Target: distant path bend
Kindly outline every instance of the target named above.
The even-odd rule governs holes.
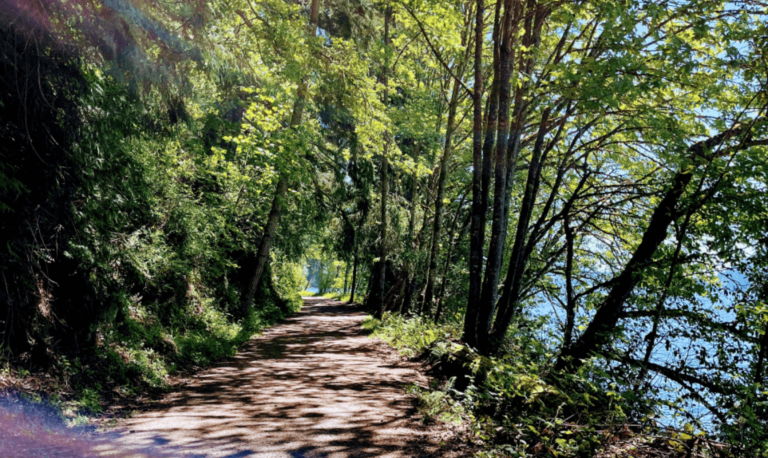
[[[430,456],[434,449],[427,430],[418,422],[404,389],[408,385],[424,379],[417,371],[387,362],[378,342],[368,338],[359,325],[366,315],[354,307],[322,298],[305,298],[305,305],[302,311],[268,329],[229,361],[197,374],[159,403],[117,424],[121,446],[157,456],[246,458],[287,457],[293,458],[394,457]]]

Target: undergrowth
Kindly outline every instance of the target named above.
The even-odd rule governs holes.
[[[110,404],[110,398],[134,397],[168,390],[171,376],[208,366],[217,361],[234,355],[244,343],[285,315],[300,310],[302,303],[298,294],[266,281],[254,305],[244,319],[237,320],[211,298],[198,297],[190,302],[188,313],[171,325],[161,322],[152,306],[129,300],[124,305],[127,312],[118,322],[99,327],[96,345],[71,360],[65,355],[58,355],[46,372],[50,382],[38,392],[26,390],[5,390],[4,397],[31,405],[39,404],[58,412],[69,426],[85,425],[94,417],[103,413],[105,404]],[[7,378],[19,380],[41,376],[7,360],[2,363],[2,374]]]
[[[592,457],[604,446],[608,432],[626,423],[623,398],[614,391],[606,390],[596,375],[585,376],[586,370],[574,376],[564,376],[553,373],[547,363],[548,355],[530,342],[525,332],[514,330],[504,343],[502,357],[487,358],[456,342],[461,334],[460,325],[452,323],[436,325],[430,320],[419,317],[407,317],[386,313],[380,321],[368,316],[361,325],[371,332],[371,336],[381,339],[409,358],[426,356],[442,373],[426,389],[415,386],[408,389],[416,398],[416,407],[424,420],[466,424],[469,440],[482,446],[481,457]]]
[[[446,341],[459,338],[461,334],[461,328],[456,324],[444,324],[436,325],[429,319],[418,316],[414,317],[406,317],[402,315],[386,312],[381,321],[369,316],[362,323],[363,328],[372,332],[372,336],[379,338],[398,350],[402,354],[407,357],[413,357],[422,353],[438,339]]]

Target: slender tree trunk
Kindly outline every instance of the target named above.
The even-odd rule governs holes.
[[[597,350],[603,347],[610,339],[609,333],[613,331],[623,311],[624,305],[630,294],[641,278],[640,270],[652,257],[662,242],[666,239],[668,226],[672,221],[676,212],[676,206],[692,177],[691,173],[678,172],[674,177],[673,185],[659,204],[652,215],[647,229],[640,244],[625,268],[619,276],[610,292],[597,311],[592,321],[585,331],[576,342],[562,352],[556,365],[557,369],[561,370],[567,367],[574,369],[580,367],[584,360]]]
[[[484,279],[478,309],[478,320],[476,326],[477,346],[484,346],[488,338],[496,301],[501,264],[504,239],[503,230],[505,225],[504,216],[505,193],[506,189],[506,155],[509,133],[510,83],[512,68],[511,64],[514,59],[514,52],[513,41],[516,36],[517,11],[513,11],[512,5],[517,5],[517,1],[509,1],[505,8],[505,17],[504,36],[500,53],[499,106],[496,153],[493,215],[492,226]]]
[[[379,273],[377,293],[379,295],[376,314],[377,319],[382,317],[385,305],[386,283],[386,274],[387,246],[386,240],[387,232],[387,199],[389,191],[389,185],[387,151],[389,141],[388,137],[385,141],[383,154],[381,160],[381,184],[380,188],[381,196],[381,229],[380,234],[381,240]],[[390,43],[389,30],[392,13],[391,7],[387,7],[385,14],[384,45],[388,47]],[[384,87],[384,94],[383,96],[385,107],[388,103],[388,65],[386,63],[382,78],[382,83]],[[387,132],[384,136],[388,136]]]
[[[463,194],[461,199],[455,216],[448,233],[448,249],[446,253],[445,263],[443,269],[441,285],[437,295],[437,306],[434,321],[437,325],[444,310],[443,300],[445,292],[447,280],[447,275],[452,259],[451,259],[453,251],[458,242],[461,238],[461,236],[454,238],[453,234],[455,233],[458,221],[467,194]]]
[[[754,375],[753,379],[755,384],[764,389],[764,381],[765,363],[768,358],[768,322],[763,327],[763,333],[759,341],[759,345],[758,358],[755,365]],[[761,300],[764,302],[768,301],[768,282],[766,282],[763,287],[762,296]]]
[[[755,367],[753,380],[760,390],[762,387],[765,393],[764,376],[766,360],[768,360],[768,322],[764,322],[762,338],[760,336],[759,345],[758,356]],[[764,303],[768,303],[768,279],[765,279],[760,294],[757,299]],[[763,239],[763,243],[768,249],[768,239]],[[763,412],[765,412],[767,408],[763,408]]]
[[[446,273],[448,270],[449,263],[456,263],[458,254],[454,252],[468,232],[471,221],[471,213],[464,223],[461,230],[454,240],[449,251],[450,254],[447,257],[446,265],[444,269],[443,280],[441,284],[441,288],[436,299],[439,301],[444,297],[447,287]]]
[[[482,54],[484,39],[483,35],[484,0],[477,0],[475,26],[475,38],[473,112],[473,163],[472,200],[472,226],[470,240],[469,273],[469,290],[467,307],[464,326],[463,339],[468,345],[476,346],[476,334],[477,312],[476,302],[481,290],[482,263],[482,252],[484,239],[485,213],[482,207],[483,203],[483,187],[486,170],[483,156],[482,129],[482,115],[481,108],[483,88],[482,67]],[[495,122],[496,110],[493,89],[489,98],[486,143],[495,139],[490,132],[495,132]],[[496,86],[497,68],[496,63],[497,59],[494,59],[494,86]],[[496,15],[498,17],[502,1],[497,0]],[[495,26],[494,37],[498,33]]]
[[[575,324],[576,305],[574,300],[573,279],[574,235],[570,220],[570,207],[564,210],[564,219],[563,223],[566,240],[566,262],[565,275],[566,297],[566,326],[564,331],[563,346],[567,347],[571,345],[573,331]]]
[[[445,189],[445,183],[448,173],[448,166],[452,153],[452,139],[455,128],[455,118],[460,88],[459,81],[454,79],[453,88],[449,105],[448,121],[446,127],[446,136],[443,155],[441,159],[437,187],[437,192],[435,198],[435,212],[428,269],[427,274],[427,284],[425,293],[424,306],[427,312],[431,309],[434,296],[435,275],[437,268],[437,258],[439,254],[439,237],[441,233],[443,201]]]
[[[268,260],[271,246],[281,213],[288,187],[288,175],[284,172],[280,172],[276,189],[265,229],[257,251],[256,265],[248,285],[242,305],[242,315],[246,316],[256,294],[266,264]],[[301,124],[304,107],[308,86],[308,80],[305,76],[297,89],[297,96],[289,126],[294,129]],[[316,36],[320,0],[312,0],[310,8],[310,16],[307,31],[308,35],[312,37]]]
[[[677,232],[676,237],[677,241],[675,251],[673,255],[667,278],[662,295],[660,299],[654,315],[652,319],[652,328],[645,340],[648,342],[644,356],[642,366],[638,375],[636,384],[634,389],[636,393],[640,389],[640,385],[647,375],[649,362],[658,337],[658,330],[661,319],[669,293],[682,249],[682,245],[685,239],[692,212],[689,210],[682,225]]]
[[[543,112],[535,144],[532,153],[526,185],[519,214],[517,229],[509,263],[508,273],[504,283],[503,293],[498,305],[498,314],[497,325],[494,331],[494,339],[503,339],[511,319],[518,299],[525,263],[522,255],[525,249],[527,233],[536,199],[540,180],[540,175],[543,165],[541,161],[545,135],[547,131],[550,109],[546,108]]]
[[[421,315],[423,311],[423,301],[419,299],[421,289],[424,284],[423,278],[424,280],[423,274],[419,275],[418,263],[414,269],[414,276],[410,293],[409,291],[410,300],[416,300],[415,311],[416,315]],[[427,238],[427,230],[429,227],[429,212],[425,209],[422,220],[422,224],[418,234],[414,241],[414,253],[420,252],[422,247],[427,244],[422,244],[422,241]],[[428,186],[428,190],[432,189],[434,186]],[[430,196],[433,192],[429,192]]]
[[[346,294],[347,292],[348,281],[350,266],[348,262],[347,263],[346,261],[345,266],[344,284],[343,287],[342,294]]]
[[[528,0],[524,15],[521,4],[517,16],[525,19],[523,42],[524,50],[519,59],[519,68],[525,79],[518,84],[515,91],[514,116],[514,126],[510,130],[506,144],[506,151],[499,148],[497,152],[505,161],[505,177],[495,186],[499,195],[495,195],[494,212],[494,221],[499,220],[497,242],[493,251],[489,250],[489,263],[493,255],[494,263],[493,271],[487,269],[486,280],[489,284],[484,284],[481,318],[482,327],[478,331],[478,346],[482,353],[488,354],[492,352],[492,341],[502,337],[509,323],[508,318],[504,315],[508,307],[504,307],[498,314],[493,336],[491,334],[491,322],[496,313],[499,275],[503,257],[504,244],[506,240],[510,201],[516,163],[521,146],[521,141],[527,110],[524,96],[527,92],[533,70],[535,56],[534,49],[538,47],[540,40],[540,33],[547,10],[538,7],[536,0]],[[546,122],[542,122],[543,130],[537,138],[541,140],[537,154],[542,154],[543,136],[546,131]],[[507,300],[509,296],[509,282],[505,280],[505,288]],[[497,164],[502,163],[502,158],[497,158]],[[502,295],[502,305],[506,305],[505,299]],[[550,111],[546,110],[544,114],[548,117]],[[538,186],[538,177],[533,183]],[[501,215],[497,216],[497,208]],[[497,171],[496,176],[502,175]],[[513,55],[510,61],[514,61]]]
[[[355,248],[353,264],[353,269],[351,289],[350,296],[348,303],[354,303],[355,294],[357,285],[358,258],[357,250],[358,252],[357,244],[355,244]]]
[[[417,274],[418,267],[414,272],[414,276],[411,289],[408,294],[410,301],[415,295],[417,299],[415,314],[423,316],[425,303],[423,299],[425,295],[419,293],[426,280],[426,275],[422,276]],[[427,240],[428,229],[431,227],[429,219],[429,209],[425,208],[422,220],[422,224],[418,234],[414,241],[414,253],[418,253],[423,246],[431,253],[431,245],[428,243],[421,243],[426,240],[431,243],[432,237]],[[435,154],[433,153],[430,158],[430,164],[433,170],[429,183],[426,187],[425,197],[425,201],[429,202],[433,201],[434,196],[437,191],[437,184],[439,176],[439,166],[435,168]],[[442,125],[443,115],[443,110],[441,104],[437,121],[435,132],[439,134]],[[427,266],[429,266],[431,260],[427,259]]]
[[[358,265],[358,255],[359,245],[358,236],[367,217],[367,211],[361,211],[358,221],[353,234],[353,273],[349,303],[354,303],[356,291],[360,280],[357,279]],[[354,136],[351,147],[352,155],[352,166],[350,169],[350,175],[355,187],[358,192],[361,187],[359,176],[359,169],[358,146],[356,138]],[[357,200],[357,206],[360,207],[360,197],[358,193]]]
[[[414,238],[416,215],[416,211],[418,203],[417,174],[415,167],[411,177],[411,202],[408,229],[407,242],[407,246],[413,249],[414,247]],[[412,154],[412,160],[416,163],[418,159],[419,149],[419,144],[418,142],[414,144]]]
[[[509,220],[509,211],[517,161],[521,146],[522,135],[525,128],[527,114],[530,110],[529,102],[524,100],[524,95],[528,93],[535,62],[535,55],[533,51],[539,47],[541,29],[548,10],[537,6],[537,0],[528,0],[525,18],[523,44],[525,50],[519,54],[519,67],[524,77],[515,90],[514,117],[514,124],[508,141],[506,187],[504,195],[505,200],[504,207],[504,239],[506,239],[506,224]]]
[[[386,293],[386,270],[387,248],[386,242],[387,226],[387,196],[389,191],[388,182],[388,162],[386,156],[386,147],[381,159],[381,177],[380,190],[381,198],[380,202],[381,210],[380,216],[381,220],[380,225],[380,260],[378,264],[379,269],[375,293],[379,296],[376,305],[376,317],[380,318],[383,313],[384,304],[384,297]]]
[[[396,310],[398,314],[403,314],[403,309],[405,296],[408,286],[409,288],[410,279],[408,275],[408,272],[404,272],[403,281],[400,288],[398,292],[398,297]]]
[[[416,290],[419,285],[414,274],[413,277],[410,281],[405,293],[403,304],[401,311],[402,314],[409,314],[410,310]]]
[[[281,178],[278,182],[277,187],[268,218],[267,224],[257,252],[256,265],[247,288],[245,298],[242,305],[242,310],[243,316],[247,315],[250,305],[253,301],[263,272],[269,258],[269,252],[279,219],[283,202],[287,191],[287,180]]]
[[[410,303],[412,296],[413,272],[412,274],[413,261],[410,257],[416,250],[416,246],[414,237],[416,218],[416,210],[418,202],[417,177],[415,168],[411,176],[411,200],[407,239],[406,245],[410,250],[403,267],[406,279],[403,290],[401,293],[403,297],[398,312],[402,314],[407,312],[410,307]],[[419,147],[419,143],[415,142],[412,149],[412,158],[415,164],[418,159]]]

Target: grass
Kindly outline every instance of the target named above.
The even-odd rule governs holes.
[[[343,302],[349,302],[351,295],[350,293],[326,293],[326,294],[322,296],[324,297],[336,300]]]

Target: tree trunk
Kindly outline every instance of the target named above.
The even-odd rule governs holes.
[[[471,209],[460,231],[455,237],[449,237],[448,252],[447,250],[445,263],[443,270],[441,285],[440,289],[436,297],[437,302],[441,300],[445,292],[447,283],[446,276],[451,263],[456,263],[456,256],[454,252],[467,232],[468,229],[471,222]],[[465,196],[464,195],[451,227],[449,234],[453,234],[456,232],[458,220],[463,206],[463,201]]]
[[[512,5],[517,3],[509,0],[505,6],[504,35],[500,53],[499,106],[496,153],[493,216],[490,240],[485,272],[478,309],[478,319],[476,326],[477,345],[481,347],[488,338],[496,300],[503,251],[505,222],[503,218],[505,200],[504,196],[506,189],[506,154],[509,136],[510,81],[511,77],[511,64],[514,59],[514,51],[513,42],[516,36],[516,11],[512,11]]]
[[[268,261],[270,249],[281,213],[288,187],[288,175],[284,172],[280,172],[266,227],[257,251],[257,261],[242,304],[242,315],[246,316],[256,294],[266,262]],[[293,130],[301,124],[303,112],[308,86],[308,78],[304,77],[297,90],[297,96],[289,126]],[[312,37],[316,36],[320,0],[312,0],[311,4],[309,21],[307,31],[308,35]]]
[[[543,165],[541,159],[550,111],[548,107],[543,112],[529,167],[528,176],[519,214],[514,243],[509,262],[508,273],[504,283],[503,293],[498,305],[498,316],[493,338],[497,340],[503,339],[513,314],[518,299],[525,263],[523,256],[528,228],[535,203],[540,180],[540,175]]]
[[[355,250],[353,264],[353,272],[351,289],[350,298],[348,303],[354,303],[354,299],[357,285],[358,258],[357,251],[357,245],[355,245]]]
[[[760,338],[759,345],[760,346],[758,354],[758,358],[755,366],[754,377],[754,383],[761,388],[764,388],[764,381],[765,363],[768,358],[768,326],[764,326],[762,337]],[[764,296],[768,296],[768,285],[764,289]]]
[[[383,314],[385,303],[385,295],[387,248],[386,240],[387,230],[387,200],[389,189],[388,166],[387,153],[389,138],[385,139],[383,154],[381,160],[381,184],[380,188],[381,198],[381,226],[380,235],[381,239],[380,252],[379,282],[377,294],[379,295],[375,316],[380,319]],[[392,11],[391,7],[387,7],[385,14],[384,45],[388,47],[390,43],[389,30],[392,15]],[[382,83],[384,87],[384,104],[388,105],[388,68],[386,65],[382,77]]]
[[[416,250],[417,246],[415,242],[414,236],[416,220],[416,210],[418,201],[417,182],[416,170],[414,169],[411,178],[411,202],[406,246],[411,249],[409,255],[413,254]],[[398,312],[402,314],[407,312],[410,307],[410,302],[412,298],[412,292],[413,276],[412,272],[413,262],[410,256],[407,256],[403,266],[406,281],[405,282],[403,291],[401,292],[402,298]],[[415,142],[412,149],[412,158],[415,164],[418,159],[419,147],[419,143]]]
[[[398,307],[395,308],[398,314],[403,314],[403,309],[406,292],[409,287],[410,283],[410,279],[408,271],[404,271],[403,274],[404,275],[403,280],[404,280],[398,293]]]
[[[488,117],[486,131],[485,144],[482,143],[482,114],[480,110],[483,90],[482,64],[484,0],[477,0],[475,28],[474,84],[473,103],[473,163],[472,200],[472,222],[470,240],[469,273],[469,293],[463,333],[463,339],[469,346],[476,346],[477,300],[480,293],[482,272],[482,255],[484,241],[485,215],[484,202],[487,209],[487,194],[483,191],[488,188],[490,177],[490,151],[485,155],[486,150],[492,150],[492,146],[495,141],[495,121],[497,109],[497,96],[494,92],[498,82],[498,55],[494,51],[494,73],[493,88],[489,97],[488,106]],[[501,5],[501,1],[497,0],[495,15],[498,20]],[[498,24],[496,19],[493,33],[495,39],[498,35]],[[490,144],[490,148],[483,147]]]
[[[242,310],[243,316],[246,316],[249,308],[254,298],[259,285],[262,274],[269,257],[269,252],[279,219],[283,203],[287,190],[287,180],[282,178],[278,182],[277,187],[268,218],[268,222],[257,253],[256,264],[248,286],[244,300],[242,304]]]
[[[678,213],[678,204],[687,186],[692,178],[692,168],[688,167],[675,173],[672,185],[653,212],[646,230],[639,245],[623,270],[616,278],[609,293],[600,306],[584,333],[570,346],[563,349],[555,365],[556,370],[575,371],[582,365],[585,359],[599,351],[612,340],[612,335],[623,312],[625,303],[636,286],[642,279],[642,270],[652,259],[658,248],[666,239],[669,226]],[[712,160],[715,154],[710,151],[727,140],[742,133],[749,126],[742,125],[695,144],[689,149],[690,159],[696,163],[703,159]]]
[[[385,297],[385,306],[383,307],[384,311],[392,311],[396,309],[397,302],[399,297],[401,297],[401,293],[403,289],[405,279],[402,271],[396,278],[394,284],[389,290]]]
[[[420,286],[416,280],[415,274],[410,281],[405,293],[405,295],[401,309],[401,313],[405,315],[410,312],[411,305],[413,301],[413,296],[415,295],[416,289]]]
[[[495,187],[494,206],[494,221],[496,234],[492,233],[491,246],[489,250],[488,263],[481,301],[480,319],[478,323],[478,347],[483,354],[491,353],[491,340],[500,334],[496,332],[491,337],[491,323],[496,312],[500,271],[507,231],[507,225],[512,186],[517,159],[521,146],[521,140],[528,108],[523,95],[527,92],[533,70],[535,55],[534,50],[540,44],[540,32],[549,9],[538,7],[536,0],[528,0],[524,13],[521,3],[517,3],[516,17],[524,20],[523,52],[518,61],[519,72],[526,77],[515,89],[514,124],[505,140],[503,150],[500,142],[496,154],[501,156],[496,158],[497,168],[503,163],[504,172],[496,170],[497,183]],[[510,69],[515,59],[513,52],[506,67]],[[510,103],[507,99],[505,108],[507,119]],[[500,82],[509,87],[509,76]],[[508,89],[502,87],[500,99]],[[515,30],[519,25],[519,20],[514,23]],[[507,327],[502,326],[504,333]],[[501,328],[497,324],[496,331]],[[507,322],[505,317],[502,323]]]
[[[572,277],[573,269],[574,245],[574,238],[573,231],[570,220],[570,208],[566,208],[564,212],[564,219],[563,223],[566,240],[566,262],[565,275],[566,297],[566,326],[564,331],[563,346],[567,347],[571,345],[573,331],[575,324],[575,320],[576,306],[574,298],[573,281]]]
[[[619,276],[610,292],[597,311],[592,321],[579,339],[572,345],[563,351],[557,361],[556,368],[561,370],[568,367],[574,370],[579,367],[588,356],[604,346],[610,339],[609,334],[614,330],[627,299],[634,288],[641,278],[640,271],[642,267],[650,261],[659,245],[666,239],[668,226],[672,221],[676,212],[676,207],[686,187],[691,180],[692,176],[690,172],[678,172],[674,178],[672,187],[666,194],[653,213],[648,227],[640,244],[625,268]]]
[[[435,214],[433,224],[432,238],[427,275],[427,283],[424,302],[424,308],[428,311],[432,305],[434,294],[435,275],[437,268],[437,258],[439,254],[439,237],[441,233],[443,201],[445,189],[445,183],[448,173],[448,163],[450,160],[452,152],[452,138],[455,127],[455,118],[460,86],[458,80],[454,79],[453,88],[449,105],[449,110],[446,128],[446,136],[443,155],[441,159],[437,187],[437,192],[435,198]]]
[[[347,292],[348,281],[350,266],[348,262],[346,262],[345,265],[345,269],[344,282],[342,292],[342,294],[346,294]]]
[[[350,297],[348,304],[354,303],[355,295],[359,281],[357,278],[359,260],[358,255],[359,245],[358,236],[367,217],[367,211],[361,211],[357,226],[354,230],[353,237],[353,273]],[[351,146],[353,166],[350,170],[351,174],[351,178],[357,190],[359,190],[361,185],[358,173],[359,169],[358,147],[356,139],[355,141],[354,139]],[[360,207],[360,197],[358,193],[357,200],[357,206]]]
[[[448,251],[447,249],[445,263],[443,270],[441,285],[436,298],[437,306],[435,314],[434,321],[437,324],[443,309],[443,304],[442,300],[444,295],[446,283],[446,277],[450,266],[453,249],[460,239],[460,237],[454,238],[453,234],[455,233],[457,224],[466,198],[466,193],[463,193],[460,200],[457,210],[450,227],[447,237]]]
[[[756,362],[753,380],[755,384],[762,388],[764,383],[764,379],[765,363],[768,358],[768,322],[765,322],[763,326],[763,333],[759,341],[758,358]],[[764,303],[768,303],[768,279],[766,279],[762,286],[761,292],[757,298],[760,301]],[[768,240],[764,239],[763,243],[764,243],[768,249]],[[766,390],[763,389],[764,393]]]

